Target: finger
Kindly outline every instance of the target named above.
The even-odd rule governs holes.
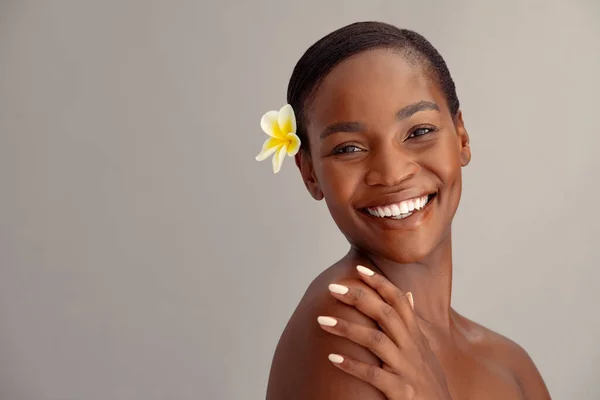
[[[346,321],[342,319],[325,316],[319,316],[317,320],[322,329],[337,336],[344,337],[368,349],[372,352],[384,363],[390,367],[392,371],[402,371],[406,364],[406,361],[396,344],[382,331]]]
[[[385,394],[388,399],[396,399],[413,398],[414,394],[414,389],[400,376],[387,371],[377,366],[352,359],[352,358],[335,354],[330,354],[329,359],[334,365],[347,373],[356,377],[370,384],[378,389]]]
[[[414,311],[414,300],[411,292],[405,293],[392,283],[385,277],[363,266],[359,265],[356,267],[362,280],[368,285],[377,291],[377,292],[385,302],[391,305],[402,319],[412,328],[416,327],[416,317]]]
[[[403,321],[393,307],[385,302],[377,296],[366,291],[359,287],[349,287],[337,284],[332,284],[328,286],[332,296],[346,304],[353,306],[367,316],[377,322],[388,336],[399,347],[403,347],[402,343],[410,339],[410,334]]]

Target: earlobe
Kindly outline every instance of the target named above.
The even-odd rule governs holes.
[[[461,164],[463,167],[468,165],[471,159],[470,139],[468,133],[465,128],[462,113],[459,109],[456,119],[455,124],[457,132],[460,142],[460,150]]]
[[[309,190],[313,198],[318,201],[322,200],[324,196],[318,184],[317,183],[315,187],[309,188]]]
[[[317,179],[314,173],[314,170],[310,156],[305,150],[300,150],[295,157],[295,162],[300,171],[302,178],[307,189],[311,195],[315,200],[319,201],[323,199],[323,194]]]
[[[461,145],[461,165],[464,167],[470,163],[471,157],[470,139],[468,134],[466,130],[463,125],[460,133]]]
[[[469,144],[467,144],[461,148],[461,164],[464,168],[466,166],[470,163],[471,157],[471,150]]]

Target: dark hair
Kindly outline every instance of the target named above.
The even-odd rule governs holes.
[[[353,55],[369,50],[379,48],[390,48],[402,52],[409,60],[423,64],[426,69],[437,81],[445,95],[451,115],[455,116],[459,108],[459,101],[457,97],[454,82],[443,58],[430,42],[416,32],[405,29],[401,29],[386,23],[369,21],[354,23],[341,28],[325,36],[308,48],[295,66],[288,85],[287,101],[294,109],[297,121],[297,132],[301,140],[303,149],[308,150],[308,138],[306,130],[306,109],[309,105],[312,96],[320,84],[331,70],[341,62]]]

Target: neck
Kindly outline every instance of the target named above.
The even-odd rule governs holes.
[[[354,247],[350,250],[349,257],[366,259],[403,292],[412,292],[415,303],[415,311],[419,317],[426,325],[449,332],[453,326],[451,304],[452,278],[452,259],[451,236],[449,233],[436,248],[436,249],[421,261],[408,264],[397,263],[376,255]]]

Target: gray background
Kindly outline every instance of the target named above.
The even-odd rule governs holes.
[[[287,81],[296,61],[311,43],[338,27],[359,20],[381,20],[419,31],[432,41],[446,59],[453,74],[472,141],[473,161],[465,171],[464,196],[454,224],[455,261],[454,306],[458,311],[514,339],[529,351],[542,373],[555,399],[600,399],[600,312],[598,177],[600,60],[600,4],[595,1],[317,1],[208,2],[196,1],[0,1],[0,398],[8,400],[205,399],[263,399],[271,358],[282,329],[311,279],[345,253],[347,247],[323,204],[311,200],[290,158],[274,177],[269,160],[259,164],[254,159],[265,137],[258,125],[263,112],[284,105]]]

